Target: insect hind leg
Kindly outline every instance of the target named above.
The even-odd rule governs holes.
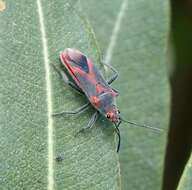
[[[83,91],[73,82],[69,80],[66,74],[55,66],[54,64],[50,64],[52,65],[54,69],[59,75],[63,80],[63,81],[74,89],[81,94],[85,95],[84,94]]]
[[[116,69],[112,66],[106,63],[102,62],[102,64],[103,64],[109,68],[113,73],[112,77],[108,80],[107,81],[108,84],[110,84],[118,78],[118,73]]]
[[[52,116],[56,116],[67,115],[78,115],[82,113],[88,109],[90,105],[90,102],[87,103],[77,109],[73,111],[64,111],[56,113],[53,113]]]

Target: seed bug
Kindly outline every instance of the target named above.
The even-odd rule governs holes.
[[[113,72],[112,78],[105,80],[103,76],[90,59],[86,57],[83,53],[76,49],[68,48],[60,53],[60,58],[61,62],[64,66],[68,72],[68,74],[73,78],[70,81],[64,71],[59,70],[53,65],[55,69],[60,75],[64,81],[78,92],[86,96],[88,102],[84,105],[74,111],[54,113],[53,116],[56,116],[68,114],[78,114],[82,113],[86,110],[91,106],[95,107],[95,111],[91,117],[87,125],[84,129],[92,128],[94,125],[100,113],[102,115],[114,124],[115,128],[115,131],[118,136],[118,140],[117,151],[118,152],[120,148],[120,143],[121,139],[119,127],[122,121],[126,122],[135,126],[149,128],[160,132],[160,129],[144,125],[139,125],[133,122],[127,121],[120,116],[120,112],[117,107],[116,103],[116,99],[118,95],[118,91],[114,89],[109,85],[118,78],[118,73],[115,68],[110,65],[103,63],[106,66]]]

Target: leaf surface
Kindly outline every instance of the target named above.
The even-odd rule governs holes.
[[[189,158],[187,165],[186,163],[185,169],[179,183],[178,190],[190,190],[192,185],[191,182],[192,184],[192,157],[191,155],[190,160]]]
[[[31,0],[26,2],[19,0],[15,2],[7,0],[5,9],[0,12],[0,113],[0,185],[1,189],[51,189],[119,189],[119,169],[113,132],[112,128],[106,128],[110,124],[100,119],[97,123],[95,129],[84,134],[80,134],[75,138],[75,134],[86,125],[90,117],[94,112],[93,108],[78,117],[64,117],[54,118],[52,115],[53,112],[72,110],[84,104],[87,100],[78,94],[64,83],[51,66],[52,63],[59,67],[60,63],[59,58],[59,52],[69,47],[73,47],[79,49],[86,54],[95,59],[99,56],[97,49],[89,35],[90,27],[74,10],[78,10],[78,6],[75,1],[59,0],[60,1],[48,0]]]
[[[192,157],[191,155],[186,165],[183,173],[181,178],[177,189],[180,190],[190,190],[192,186]]]

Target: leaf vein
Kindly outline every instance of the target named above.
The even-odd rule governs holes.
[[[45,70],[46,91],[47,99],[47,107],[48,113],[47,111],[48,117],[48,177],[47,175],[48,179],[48,190],[53,190],[54,185],[54,181],[53,172],[54,172],[53,165],[53,120],[51,116],[52,116],[52,95],[51,91],[52,87],[51,82],[50,70],[49,61],[48,46],[46,34],[46,30],[45,26],[44,17],[43,13],[42,4],[41,0],[37,0],[37,9],[39,17],[40,29],[42,41],[43,50],[43,54]]]

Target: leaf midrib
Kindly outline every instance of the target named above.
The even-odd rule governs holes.
[[[45,69],[45,73],[46,91],[47,111],[48,123],[47,122],[48,138],[48,173],[47,177],[48,183],[48,190],[52,190],[54,186],[54,179],[53,175],[54,171],[53,164],[53,125],[52,112],[53,108],[52,101],[52,87],[50,71],[48,47],[47,39],[46,34],[46,30],[44,20],[43,10],[41,0],[37,0],[37,8],[39,20],[41,37],[43,50],[42,55],[43,53],[43,60]]]

